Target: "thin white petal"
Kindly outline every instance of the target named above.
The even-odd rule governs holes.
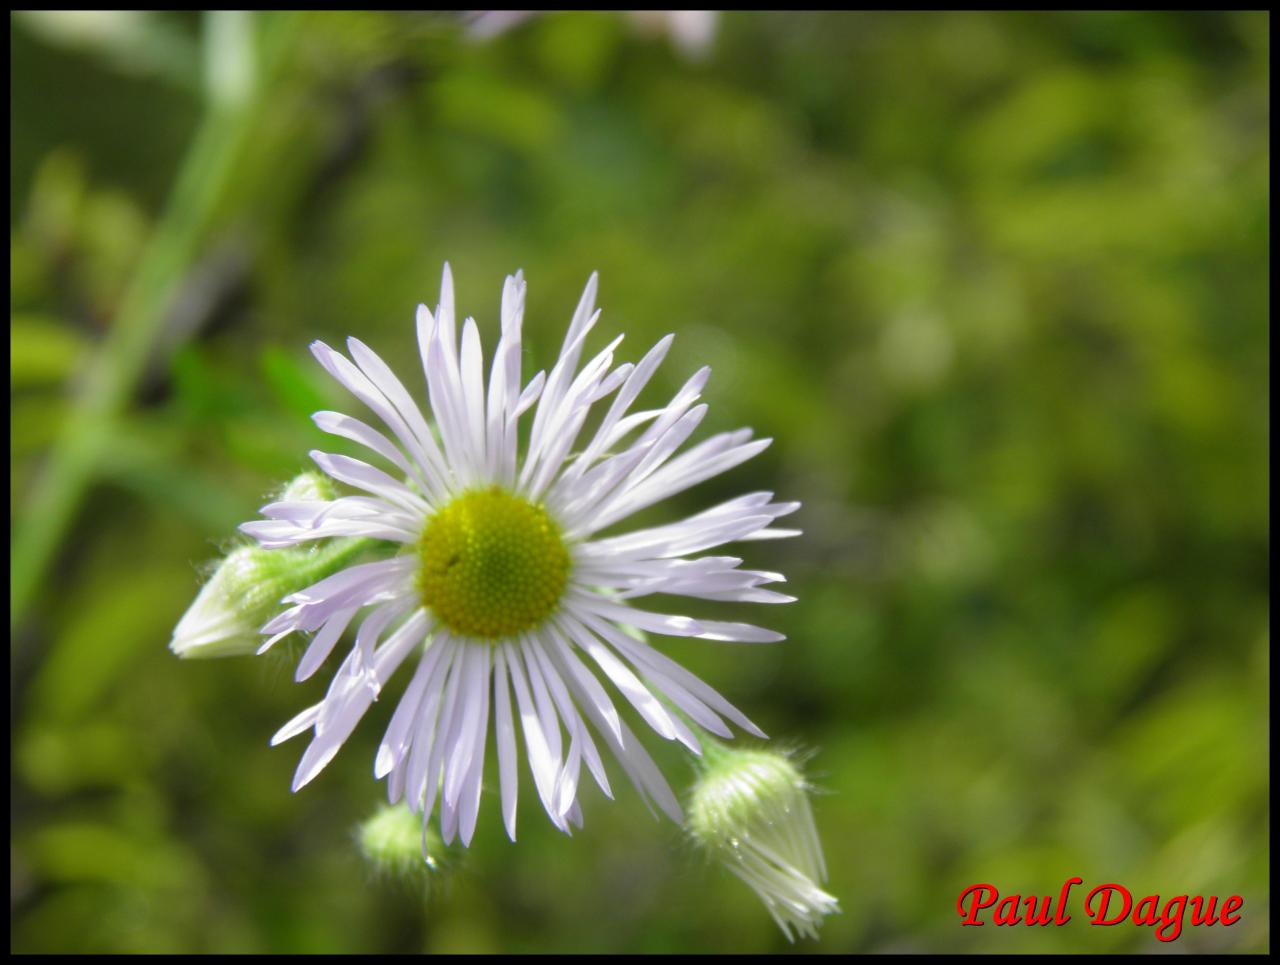
[[[516,841],[516,810],[518,791],[518,761],[507,672],[505,650],[500,647],[494,647],[494,682],[495,736],[499,766],[500,792],[504,824],[511,841]]]
[[[437,645],[428,647],[420,661],[409,686],[397,706],[377,753],[374,771],[376,777],[383,778],[399,765],[413,738],[413,731],[424,696],[429,690],[439,691],[443,674],[436,672],[445,668],[445,662],[441,658],[447,654],[447,648]]]
[[[420,496],[386,473],[367,463],[349,457],[312,450],[309,454],[321,469],[333,478],[383,498],[412,515],[422,518],[429,510],[429,505]]]
[[[300,661],[295,674],[295,680],[301,682],[311,677],[332,651],[334,646],[360,607],[349,607],[335,613],[317,633]]]
[[[605,599],[598,594],[573,587],[566,593],[567,612],[594,614],[638,629],[670,636],[701,636],[704,632],[701,622],[684,616],[660,614],[640,610]]]
[[[475,830],[480,800],[489,715],[489,681],[491,647],[483,644],[479,648],[481,659],[481,675],[483,682],[480,694],[481,708],[475,725],[476,731],[472,761],[469,767],[459,805],[459,836],[464,846],[469,846]]]
[[[435,495],[438,499],[442,494],[427,482],[421,471],[394,444],[378,431],[357,419],[341,413],[326,410],[314,413],[311,418],[322,431],[360,443],[388,460],[416,483],[424,495]]]
[[[712,621],[702,620],[701,624],[703,632],[698,634],[699,638],[720,641],[760,643],[778,642],[786,639],[785,635],[766,629],[743,623]]]
[[[586,627],[565,613],[559,622],[568,634],[595,662],[650,726],[665,739],[676,739],[677,731],[674,721],[662,705],[633,673]]]
[[[302,711],[283,726],[274,734],[270,741],[270,746],[275,746],[296,736],[311,728],[318,717],[322,704],[316,704]]]
[[[538,660],[543,675],[550,689],[552,697],[571,737],[571,743],[579,743],[581,754],[601,789],[608,797],[613,796],[596,746],[574,705],[558,666],[550,657],[542,641],[532,637],[526,645]],[[567,797],[563,798],[560,806],[562,810],[566,809],[573,796],[566,792]]]
[[[423,696],[422,703],[415,717],[410,742],[407,763],[403,760],[397,769],[404,768],[405,789],[411,808],[426,813],[424,800],[428,783],[432,788],[433,800],[435,781],[438,777],[438,757],[436,770],[428,776],[428,767],[435,753],[442,706],[448,702],[451,688],[456,688],[456,668],[459,647],[447,633],[440,633],[430,649],[440,651],[439,663],[432,673],[432,679]]]
[[[537,713],[534,707],[529,687],[517,649],[510,644],[503,644],[505,659],[513,687],[530,765],[537,791],[545,809],[555,825],[562,830],[566,830],[563,820],[555,810],[553,794],[557,774],[558,764],[552,757]]]

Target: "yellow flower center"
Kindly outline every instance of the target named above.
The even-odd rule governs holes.
[[[542,507],[496,486],[462,493],[429,519],[418,544],[422,565],[418,580],[422,601],[447,628],[463,636],[488,639],[504,638],[537,626],[555,611],[567,582],[571,560],[557,526]]]

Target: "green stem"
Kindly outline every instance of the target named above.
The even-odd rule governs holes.
[[[152,353],[178,285],[200,249],[260,111],[263,100],[262,87],[258,95],[235,107],[211,104],[183,160],[175,186],[123,299],[113,324],[34,486],[25,510],[19,516],[11,551],[11,629],[18,624],[77,510],[86,488],[93,479],[101,454]],[[299,19],[296,13],[273,15],[262,38],[263,77],[267,76]]]
[[[327,546],[317,547],[300,571],[303,575],[303,586],[336,572],[373,550],[388,546],[384,541],[363,537],[336,538]]]
[[[372,551],[389,545],[381,541],[362,537],[336,538],[323,544],[266,551],[259,557],[259,583],[248,589],[240,603],[248,609],[255,610],[261,606],[274,606],[287,594],[304,588],[339,571]]]
[[[690,716],[677,706],[657,687],[650,685],[650,690],[660,700],[670,713],[679,716],[697,738],[702,748],[702,756],[690,755],[693,766],[701,773],[713,768],[727,756],[735,752],[734,748],[724,742],[722,738],[712,734],[693,720]],[[642,676],[647,685],[648,680]]]

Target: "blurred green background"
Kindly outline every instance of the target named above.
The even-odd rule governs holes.
[[[801,502],[802,539],[746,547],[750,564],[785,571],[800,602],[755,616],[790,636],[773,648],[673,641],[664,648],[719,688],[777,739],[812,750],[816,816],[842,909],[802,951],[1164,950],[1147,928],[960,928],[958,892],[980,880],[1020,894],[1053,894],[1070,875],[1162,894],[1242,894],[1244,919],[1233,928],[1188,929],[1173,950],[1269,949],[1269,331],[1269,17],[1264,14],[722,14],[705,49],[665,24],[616,14],[548,14],[495,33],[441,14],[181,14],[15,15],[11,20],[11,915],[13,951],[761,951],[788,947],[753,894],[648,815],[629,786],[613,802],[584,790],[585,829],[567,840],[548,824],[523,773],[519,844],[509,844],[487,792],[475,844],[432,888],[376,876],[355,848],[354,830],[384,796],[370,765],[394,700],[383,700],[323,776],[296,796],[288,788],[302,743],[268,748],[273,730],[324,692],[327,674],[293,685],[292,654],[180,663],[165,647],[208,562],[323,437],[306,418],[317,407],[359,411],[309,358],[308,341],[357,334],[412,376],[414,305],[436,300],[441,262],[453,262],[462,312],[476,315],[491,346],[504,274],[523,266],[529,280],[526,374],[552,359],[587,273],[599,269],[604,316],[595,345],[624,330],[630,360],[669,330],[678,337],[650,398],[667,396],[703,361],[713,365],[705,434],[747,424],[777,441],[761,458],[674,501],[672,516],[760,487]],[[693,777],[681,751],[647,741],[677,790]]]

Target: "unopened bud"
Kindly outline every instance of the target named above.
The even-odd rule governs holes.
[[[383,805],[375,814],[360,825],[357,835],[360,848],[365,857],[379,872],[401,877],[423,872],[439,872],[443,866],[444,847],[438,834],[429,824],[424,825],[422,817],[412,812],[407,805],[401,803],[394,805]]]
[[[307,470],[296,477],[282,489],[276,500],[283,502],[308,501],[329,501],[336,498],[337,492],[332,479],[323,473]]]
[[[244,655],[256,652],[264,641],[259,629],[278,611],[281,599],[343,568],[372,544],[365,539],[333,539],[320,544],[296,548],[264,549],[252,544],[234,549],[219,563],[175,628],[169,648],[180,658],[209,658]],[[295,501],[332,499],[335,491],[327,477],[311,472],[302,474],[285,487],[280,498]]]
[[[704,769],[694,789],[689,810],[688,829],[696,840],[757,893],[789,941],[794,940],[792,931],[816,939],[818,926],[826,915],[839,911],[837,900],[819,886],[827,880],[826,868],[808,797],[810,789],[799,769],[785,754],[770,751],[730,748],[713,740],[704,741]]]

